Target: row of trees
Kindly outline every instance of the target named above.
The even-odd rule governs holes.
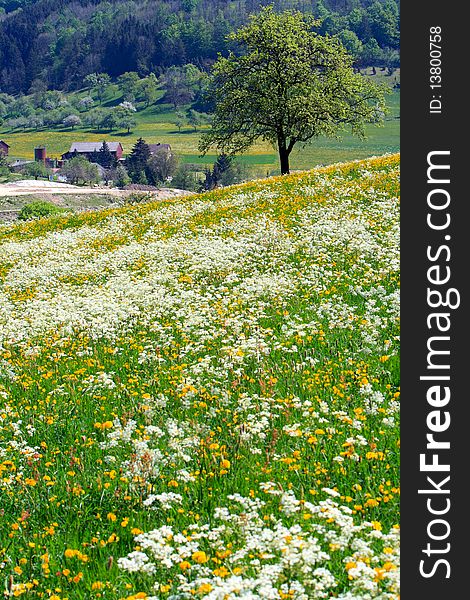
[[[79,127],[85,127],[99,131],[121,131],[129,133],[137,126],[137,121],[128,111],[96,109],[84,115],[77,114],[66,109],[52,111],[36,111],[32,114],[28,116],[22,116],[2,119],[3,124],[10,129],[28,129],[37,131],[41,129],[66,128],[73,130]]]
[[[147,77],[141,78],[137,72],[126,72],[117,79],[118,85],[124,96],[124,101],[135,103],[136,99],[142,101],[146,107],[155,102],[157,98],[159,85],[159,81],[154,73],[150,73]],[[95,72],[88,75],[84,78],[84,83],[92,92],[95,97],[89,96],[87,100],[88,104],[96,98],[101,106],[111,82],[111,77],[106,73],[99,73]],[[82,106],[85,104],[82,99]]]
[[[191,63],[180,66],[174,66],[169,68],[158,77],[154,72],[145,77],[141,77],[136,71],[125,72],[113,81],[107,73],[95,72],[88,75],[83,79],[81,87],[86,89],[90,92],[85,96],[67,95],[57,90],[48,90],[46,83],[42,80],[35,80],[28,91],[29,97],[27,101],[24,95],[17,95],[17,101],[12,96],[11,103],[15,102],[14,108],[20,114],[24,116],[27,108],[24,103],[28,104],[30,109],[52,110],[69,105],[80,111],[85,111],[98,104],[102,105],[112,84],[118,86],[113,88],[114,94],[120,92],[122,99],[135,105],[141,104],[141,109],[155,103],[161,88],[165,93],[164,100],[174,105],[174,107],[200,100],[207,80],[207,74]],[[8,94],[3,93],[2,98],[8,98]]]
[[[100,132],[108,132],[121,131],[129,134],[135,129],[138,123],[131,111],[95,109],[82,116],[63,109],[59,111],[52,111],[48,113],[36,112],[26,117],[0,118],[0,123],[12,130],[17,129],[38,131],[42,129],[67,128],[72,129],[83,127]],[[211,123],[211,118],[209,114],[199,112],[193,109],[185,111],[181,110],[176,111],[173,122],[180,132],[183,127],[189,126],[195,131],[201,126]]]
[[[175,153],[163,147],[152,153],[148,144],[141,138],[139,138],[125,162],[126,169],[132,183],[144,185],[148,184],[153,185],[158,185],[168,180],[176,171],[178,167],[178,159]]]
[[[192,63],[206,70],[217,58],[219,52],[226,54],[235,47],[226,38],[227,34],[247,22],[249,14],[259,12],[266,0],[122,0],[75,0],[71,3],[60,0],[40,0],[25,4],[23,9],[0,22],[0,89],[14,94],[27,92],[36,81],[43,81],[49,89],[79,89],[85,76],[95,73],[105,73],[114,78],[128,72],[137,72],[141,78],[153,72],[158,76],[170,67]],[[399,37],[399,0],[272,0],[276,10],[297,9],[320,18],[319,32],[323,34],[339,35],[360,65],[371,65],[371,60],[385,62],[398,59]],[[149,89],[142,92],[152,94],[152,84],[148,81]]]
[[[204,106],[203,94],[209,77],[192,64],[179,67],[171,67],[158,80],[153,73],[141,79],[136,71],[123,73],[114,84],[106,73],[94,73],[87,76],[84,81],[88,92],[68,95],[56,90],[47,90],[37,82],[33,87],[30,95],[14,97],[7,94],[0,94],[0,124],[4,123],[11,129],[33,129],[64,127],[72,129],[82,126],[101,131],[112,131],[119,130],[129,133],[137,126],[136,113],[154,104],[159,96],[164,103],[170,103],[176,111],[175,124],[179,130],[185,125],[189,125],[196,130],[198,126],[208,123],[210,119],[206,113],[195,109]],[[115,106],[103,107],[105,99],[108,106],[120,96],[121,101]],[[194,107],[186,111],[182,110],[182,106],[192,103]]]
[[[124,162],[117,161],[114,155],[110,152],[108,144],[104,141],[99,150],[92,153],[88,159],[78,155],[74,156],[66,162],[60,173],[65,176],[68,182],[73,184],[82,183],[94,183],[103,180],[107,185],[111,180],[115,187],[124,187],[131,183],[143,185],[159,186],[163,183],[171,180],[172,175],[177,171],[179,164],[178,157],[164,146],[151,154],[149,145],[140,137],[127,158]],[[29,164],[24,169],[28,170]]]
[[[10,97],[5,93],[1,94],[4,103],[7,99],[12,104],[11,111],[16,111],[16,116],[27,116],[27,112],[34,109],[53,110],[69,106],[80,112],[84,112],[97,105],[102,106],[105,99],[109,101],[109,90],[115,96],[121,94],[123,101],[133,104],[137,110],[145,108],[155,103],[162,89],[164,93],[163,101],[172,104],[175,108],[194,102],[201,102],[208,76],[192,63],[179,66],[173,66],[167,69],[158,77],[153,72],[143,78],[135,71],[125,72],[113,80],[106,72],[94,72],[84,77],[81,87],[89,92],[85,95],[67,95],[58,90],[48,90],[46,83],[40,79],[35,80],[28,91],[28,97],[20,94],[15,97]]]
[[[179,164],[176,160],[173,164],[165,164],[164,160],[160,165],[158,160],[153,160],[147,170],[154,173],[154,179],[157,186],[164,184],[171,187],[193,191],[205,191],[214,189],[215,187],[229,185],[247,180],[250,176],[249,172],[242,164],[222,155],[217,160],[212,167],[203,168],[199,165],[184,163]],[[103,182],[107,184],[112,183],[113,187],[125,188],[131,184],[132,180],[125,166],[121,164],[105,170],[99,168],[97,164],[93,163],[82,157],[75,157],[68,161],[61,170],[61,175],[66,178],[68,183],[75,185],[87,184],[92,185]],[[47,178],[52,174],[41,162],[31,162],[24,166],[21,172],[23,176],[34,179]],[[7,162],[0,156],[0,178],[8,178],[10,173]],[[164,173],[169,175],[163,179]]]

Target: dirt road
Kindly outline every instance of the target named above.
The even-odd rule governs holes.
[[[103,195],[120,197],[124,197],[132,192],[121,190],[117,188],[97,187],[88,187],[76,186],[64,183],[39,180],[22,180],[5,184],[0,184],[0,197],[15,197],[39,194],[52,194],[63,195],[68,194],[79,195]],[[157,191],[151,193],[157,198],[168,198],[186,195],[192,193],[187,191],[169,188],[163,188]]]

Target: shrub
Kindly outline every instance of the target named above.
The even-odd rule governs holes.
[[[20,170],[25,176],[33,178],[36,180],[41,177],[46,178],[49,173],[45,165],[40,162],[35,161],[27,164]]]
[[[116,187],[124,189],[130,182],[130,179],[126,170],[123,165],[119,164],[118,165],[115,171],[114,184]]]
[[[56,215],[64,212],[64,209],[50,202],[44,201],[33,201],[22,208],[18,216],[19,219],[23,220],[27,220],[31,219],[44,217],[49,216]]]
[[[8,162],[6,157],[1,151],[0,154],[0,178],[9,178],[10,174],[10,171],[8,167]]]
[[[174,175],[178,167],[178,159],[175,154],[165,148],[160,148],[151,156],[147,162],[147,169],[148,177],[151,181],[153,183],[157,184],[166,181]]]

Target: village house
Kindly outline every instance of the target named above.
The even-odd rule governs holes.
[[[94,152],[99,152],[102,146],[102,142],[74,142],[71,146],[68,152],[64,153],[62,156],[62,160],[68,160],[76,156],[82,156],[89,160],[91,159]],[[120,142],[106,142],[111,153],[117,160],[121,160],[123,155],[123,147]]]
[[[161,150],[164,150],[170,153],[171,153],[171,148],[170,144],[156,143],[158,144],[148,144],[150,151],[151,155],[152,155]]]
[[[3,154],[4,156],[8,156],[10,147],[7,143],[2,140],[0,140],[0,154]]]

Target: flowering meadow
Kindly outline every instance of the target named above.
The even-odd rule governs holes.
[[[345,600],[398,599],[399,587],[399,155],[388,155],[218,190],[186,198],[40,220],[0,227],[0,583],[3,596],[63,600],[106,598],[117,600],[249,599],[294,600],[337,598]]]

